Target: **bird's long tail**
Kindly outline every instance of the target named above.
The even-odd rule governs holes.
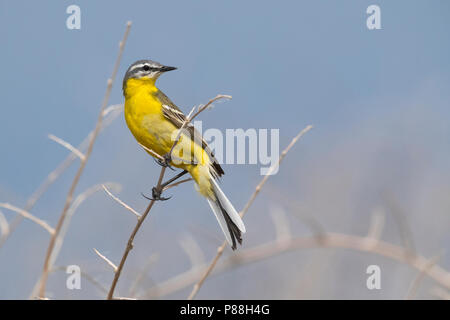
[[[234,251],[236,248],[236,240],[240,245],[242,242],[242,233],[246,232],[245,226],[241,218],[229,200],[225,195],[218,185],[216,181],[211,177],[211,184],[215,198],[216,199],[207,198],[208,202],[214,213],[226,238],[227,241],[231,246]]]

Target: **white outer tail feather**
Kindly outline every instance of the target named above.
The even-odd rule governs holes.
[[[211,178],[210,180],[213,187],[215,193],[218,198],[218,200],[224,209],[228,214],[230,218],[242,233],[246,232],[245,226],[241,218],[236,210],[220,188],[214,178]],[[215,202],[211,199],[207,198],[208,202],[217,219],[222,230],[225,236],[228,243],[232,246],[232,240],[225,220],[222,213],[220,206]]]

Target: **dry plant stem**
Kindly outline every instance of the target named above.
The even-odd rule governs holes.
[[[423,269],[419,271],[418,275],[415,278],[411,284],[405,299],[409,300],[413,299],[417,292],[419,288],[420,284],[425,276],[427,271],[431,268],[438,263],[441,257],[440,255],[430,259]]]
[[[177,135],[175,139],[171,149],[169,153],[171,156],[175,147],[179,141],[184,128],[194,119],[202,112],[208,108],[213,103],[218,100],[223,99],[230,99],[233,97],[229,95],[218,95],[214,98],[207,102],[208,103],[203,106],[199,107],[197,112],[194,115],[193,113],[195,109],[195,107],[191,110],[186,118],[186,120],[178,131]]]
[[[163,188],[163,192],[164,191],[177,186],[183,183],[190,182],[188,181],[193,181],[193,178],[187,178],[182,180],[181,180],[177,182],[175,182]]]
[[[261,190],[261,189],[277,166],[279,166],[286,155],[289,151],[301,137],[314,127],[311,124],[306,127],[297,134],[297,135],[283,151],[280,156],[276,165],[271,167],[268,172],[257,186],[254,192],[247,203],[244,208],[240,213],[240,216],[243,217],[246,213],[250,207]],[[192,290],[187,299],[192,300],[196,295],[200,289],[206,279],[210,274],[219,260],[222,255],[227,243],[225,240],[222,245],[217,249],[217,253],[204,273],[199,280],[194,286]]]
[[[92,284],[103,293],[107,293],[107,289],[91,275],[81,270],[80,271],[80,276],[84,278],[89,282]],[[58,271],[63,271],[64,273],[67,269],[67,266],[56,266],[51,269],[50,272],[51,273]]]
[[[78,158],[75,154],[71,152],[52,172],[50,172],[43,182],[39,186],[28,199],[24,208],[25,211],[30,212],[33,208],[36,203],[41,197],[48,189],[67,168]],[[0,249],[6,241],[19,225],[25,217],[19,214],[10,222],[9,227],[8,233],[4,235],[0,238]],[[92,136],[94,131],[91,131],[87,136],[77,148],[79,150],[84,149],[89,142]],[[116,110],[123,107],[123,105],[113,105],[105,109],[103,116],[106,117],[112,111]],[[105,118],[102,124],[102,130],[113,121],[117,116],[112,116],[108,118]]]
[[[365,237],[329,232],[320,236],[296,237],[291,238],[280,241],[272,241],[252,248],[246,249],[234,255],[226,257],[219,263],[212,274],[223,272],[235,267],[256,262],[274,257],[285,252],[304,249],[325,248],[336,248],[353,250],[375,254],[406,264],[420,271],[421,275],[426,275],[445,288],[450,289],[450,273],[436,264],[431,264],[436,260],[431,260],[419,255],[415,255],[411,256],[410,250],[381,240],[367,241],[372,239]],[[153,287],[148,290],[143,298],[149,298],[162,297],[173,293],[183,289],[194,283],[202,273],[204,266],[189,270]]]
[[[55,231],[50,240],[45,259],[38,294],[41,298],[45,297],[45,290],[49,272],[50,260],[54,246],[55,246],[56,239],[62,226],[73,199],[73,195],[92,151],[94,144],[102,125],[103,113],[108,103],[112,88],[119,66],[123,51],[129,32],[132,23],[128,21],[125,33],[122,40],[119,45],[119,52],[113,71],[111,78],[107,82],[107,88],[92,137],[89,143],[84,159],[81,160],[80,166],[76,174],[68,193],[65,204],[57,224]]]
[[[124,253],[115,273],[107,298],[109,300],[114,299],[114,291],[129,253],[133,247],[133,241],[143,222],[147,216],[154,204],[156,200],[151,200],[145,211],[138,219],[137,223],[130,236],[125,249]],[[174,140],[172,147],[168,154],[171,155],[173,150],[175,146],[178,142],[181,136],[183,130],[187,124],[202,112],[208,108],[212,103],[220,99],[225,98],[231,99],[231,96],[223,95],[219,95],[209,101],[206,105],[202,107],[191,117],[192,114],[195,108],[192,109],[186,118],[178,132],[177,136]],[[164,175],[167,168],[163,166],[160,173],[156,188],[160,193],[163,191],[162,186]],[[156,153],[152,150],[142,145],[141,145],[144,149],[148,151],[152,154],[156,154],[158,157],[162,157]]]
[[[73,153],[83,161],[85,160],[85,156],[80,150],[76,148],[72,145],[66,141],[54,135],[50,134],[47,136],[52,140],[64,147]]]
[[[112,268],[113,268],[114,272],[118,271],[117,270],[117,266],[110,260],[99,252],[97,249],[93,248],[94,252],[102,259]]]
[[[110,197],[121,205],[132,213],[137,217],[139,218],[141,215],[135,210],[130,206],[128,205],[117,197],[113,195],[105,185],[102,185],[102,186],[104,190]]]
[[[142,224],[145,219],[153,206],[156,200],[151,200],[149,204],[144,212],[138,219],[137,223],[130,236],[126,246],[125,250],[118,267],[115,271],[114,278],[107,296],[107,300],[112,300],[117,283],[129,253],[133,247],[133,243],[134,239]],[[160,174],[156,188],[159,189],[161,188],[162,181],[165,173],[166,167],[162,167],[160,173]]]
[[[30,213],[24,210],[7,203],[0,203],[0,207],[16,212],[24,218],[28,219],[34,222],[49,232],[50,236],[54,234],[55,230],[44,221],[36,217]]]

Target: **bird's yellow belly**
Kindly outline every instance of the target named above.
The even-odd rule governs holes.
[[[126,122],[130,130],[138,142],[146,147],[163,156],[170,152],[179,129],[164,117],[161,103],[145,90],[134,92],[133,96],[128,96],[125,101],[125,116]],[[200,193],[211,198],[214,198],[209,180],[210,179],[209,168],[210,160],[208,154],[203,150],[202,146],[193,142],[190,137],[182,134],[179,141],[173,151],[171,165],[189,171],[196,182],[199,188]]]
[[[160,104],[149,96],[150,97],[144,97],[137,95],[126,100],[125,107],[125,119],[130,130],[139,143],[151,149],[161,155],[163,155],[170,151],[172,144],[172,136],[174,131],[176,131],[176,127],[171,123],[165,119],[162,113]]]

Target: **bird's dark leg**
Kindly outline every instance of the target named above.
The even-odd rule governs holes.
[[[146,199],[151,200],[158,200],[162,201],[170,199],[172,197],[166,197],[168,198],[161,197],[161,195],[163,188],[175,181],[187,173],[189,172],[185,170],[184,170],[178,174],[177,175],[161,184],[159,188],[157,187],[153,187],[152,190],[152,196],[151,198],[146,196],[143,194],[142,194]]]
[[[158,158],[154,158],[156,162],[160,165],[164,167],[169,168],[174,171],[176,171],[170,165],[171,160],[171,155],[172,154],[168,153],[163,156],[163,159]]]

